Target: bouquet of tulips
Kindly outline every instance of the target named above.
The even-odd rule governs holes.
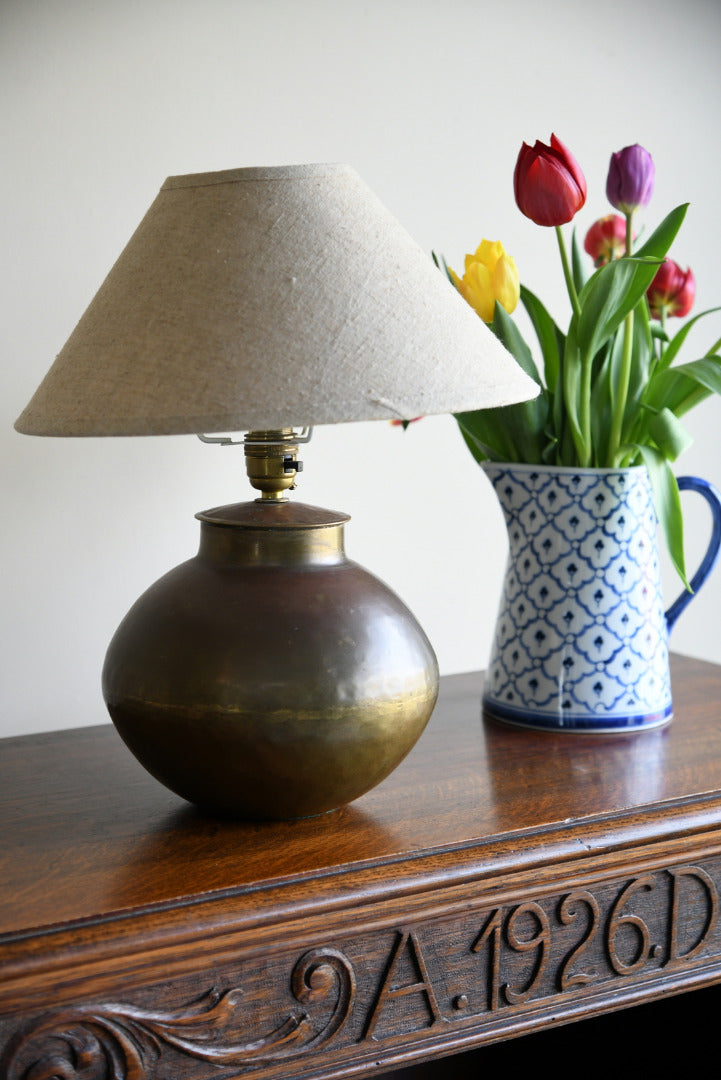
[[[469,448],[477,460],[597,467],[646,466],[651,478],[658,517],[674,564],[685,584],[681,503],[671,464],[691,440],[680,418],[711,393],[721,393],[721,338],[701,356],[684,364],[673,365],[694,324],[709,312],[698,314],[672,336],[667,327],[668,317],[688,315],[695,291],[693,274],[666,257],[686,214],[687,205],[676,207],[636,250],[633,225],[636,212],[649,203],[655,179],[651,154],[636,144],[611,156],[606,191],[611,205],[621,213],[605,216],[589,229],[584,245],[596,268],[588,274],[574,233],[570,256],[560,226],[570,222],[586,201],[586,182],[580,167],[566,147],[553,135],[549,144],[522,145],[514,173],[515,200],[521,211],[538,225],[555,227],[572,314],[567,332],[562,331],[533,292],[521,285],[515,263],[498,242],[483,241],[474,255],[467,256],[462,278],[442,262],[449,279],[541,388],[536,400],[506,407],[458,414],[456,418]],[[520,299],[528,314],[544,361],[541,372],[511,315]]]

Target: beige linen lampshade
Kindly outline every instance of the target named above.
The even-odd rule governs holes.
[[[350,166],[323,164],[268,168],[250,168],[168,178],[15,427],[25,434],[69,436],[147,435],[271,429],[359,420],[405,418],[503,405],[534,396],[538,389]]]

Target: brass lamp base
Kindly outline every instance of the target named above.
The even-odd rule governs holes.
[[[438,664],[425,634],[400,599],[380,581],[344,556],[343,531],[348,516],[294,503],[265,500],[202,512],[199,554],[163,577],[138,600],[121,624],[108,649],[103,674],[103,692],[111,717],[124,741],[144,767],[170,789],[200,807],[220,815],[253,820],[297,818],[321,813],[349,802],[375,786],[397,766],[419,738],[434,708],[438,687]]]

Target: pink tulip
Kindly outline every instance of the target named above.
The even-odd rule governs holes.
[[[595,222],[587,232],[584,243],[585,250],[593,259],[596,267],[600,267],[624,254],[626,242],[626,223],[623,217],[613,214],[609,214]]]
[[[666,259],[659,268],[647,292],[647,296],[652,316],[659,320],[663,314],[669,316],[682,317],[687,315],[691,309],[695,298],[695,279],[690,269],[683,271],[677,263],[670,259]]]

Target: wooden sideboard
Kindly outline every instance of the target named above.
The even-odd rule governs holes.
[[[514,730],[480,718],[481,674],[445,677],[436,711],[418,745],[390,779],[350,806],[318,818],[279,824],[230,823],[204,817],[153,781],[132,758],[110,725],[3,740],[0,744],[0,1077],[5,1080],[69,1077],[119,1080],[368,1076],[543,1030],[631,1006],[640,1019],[645,1003],[721,981],[721,667],[674,656],[672,663],[675,718],[670,728],[626,736],[555,735]],[[467,1056],[408,1071],[402,1075],[460,1076]],[[532,1043],[534,1036],[493,1048],[494,1054]],[[675,1010],[703,993],[660,1003]],[[585,1028],[574,1024],[555,1033],[559,1038]]]

